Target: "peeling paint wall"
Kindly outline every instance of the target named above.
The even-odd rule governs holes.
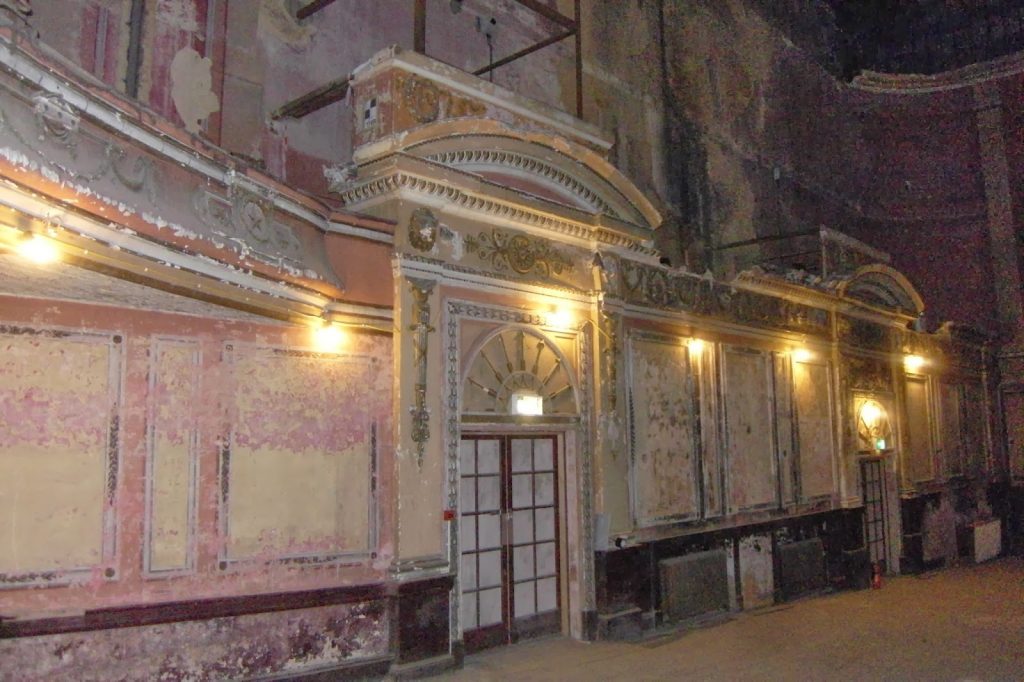
[[[829,365],[807,362],[794,362],[793,367],[795,411],[796,409],[799,449],[799,466],[802,497],[807,498],[833,494],[835,490],[834,473],[834,451],[833,404]]]
[[[723,352],[724,374],[723,394],[724,398],[726,442],[728,446],[728,494],[730,510],[737,511],[771,504],[778,496],[772,409],[773,405],[771,383],[772,364],[770,355],[763,352],[737,348],[726,348]]]
[[[309,329],[137,311],[114,307],[2,297],[6,325],[0,335],[0,476],[2,615],[37,618],[113,607],[363,584],[381,579],[392,552],[391,512],[377,500],[391,494],[391,476],[378,460],[391,446],[391,340],[382,335],[349,335],[341,354],[314,354]],[[19,640],[3,644],[13,651],[29,645]],[[0,674],[11,659],[0,656]],[[43,583],[50,589],[21,589]]]
[[[689,354],[680,339],[661,340],[633,338],[630,342],[632,430],[633,434],[633,491],[636,519],[639,526],[693,518],[699,514],[701,505],[698,475],[699,443],[694,436],[700,409],[694,398],[694,378],[691,371]]]
[[[116,481],[117,452],[109,449],[111,438],[116,442],[117,396],[120,380],[119,345],[109,336],[33,334],[30,330],[5,330],[0,335],[0,413],[0,519],[0,573],[3,583],[33,582],[35,574],[90,571],[101,568],[107,556],[103,549],[112,539],[108,511],[113,502],[110,476]]]
[[[0,675],[30,682],[58,679],[106,680],[209,680],[240,679],[273,674],[288,675],[386,654],[388,650],[388,626],[386,602],[378,601],[354,605],[342,605],[140,627],[132,627],[80,633],[50,635],[14,640],[0,640]]]

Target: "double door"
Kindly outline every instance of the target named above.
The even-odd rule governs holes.
[[[460,564],[461,616],[466,646],[469,651],[512,642],[527,637],[559,631],[561,627],[559,589],[558,470],[557,440],[554,436],[479,435],[463,437],[460,446],[461,473],[460,486]]]

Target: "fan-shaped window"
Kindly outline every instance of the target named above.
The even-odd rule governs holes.
[[[843,293],[848,297],[872,305],[884,307],[915,316],[924,311],[923,301],[908,280],[896,270],[885,266],[874,265],[859,269],[843,287]]]
[[[553,342],[532,331],[517,327],[508,327],[494,334],[482,345],[471,364],[463,384],[463,412],[469,414],[524,415],[571,415],[577,413],[576,393],[567,362]]]

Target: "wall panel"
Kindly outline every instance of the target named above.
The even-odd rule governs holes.
[[[777,502],[778,494],[777,469],[775,459],[773,413],[772,361],[769,353],[726,346],[723,350],[723,389],[728,466],[729,511],[737,511],[772,506]]]
[[[32,574],[84,570],[109,562],[113,553],[113,511],[117,479],[117,443],[121,364],[121,337],[1,328],[0,339],[0,539],[0,574],[8,581],[33,580]]]
[[[157,338],[152,343],[149,388],[149,403],[147,427],[147,482],[146,567],[148,572],[178,571],[194,568],[195,505],[196,491],[198,429],[196,425],[200,354],[197,342]]]
[[[932,480],[935,476],[932,449],[931,428],[929,422],[928,384],[927,378],[908,377],[906,381],[906,403],[907,417],[905,471],[910,481],[915,482]]]
[[[828,364],[793,362],[793,368],[795,409],[797,414],[801,491],[801,496],[806,499],[829,495],[834,491],[834,443],[832,419],[831,378]]]
[[[362,356],[326,355],[284,349],[228,346],[225,353],[234,381],[234,397],[231,409],[233,426],[228,448],[221,455],[221,478],[226,560],[298,558],[325,559],[369,553],[375,541],[373,487],[375,463],[376,429],[374,422],[374,399],[367,400],[366,390],[374,385],[374,361]]]
[[[700,411],[695,397],[695,387],[687,350],[681,339],[634,335],[629,340],[629,358],[631,377],[631,409],[633,506],[637,523],[642,526],[661,522],[696,518],[700,514],[699,457],[697,430]]]

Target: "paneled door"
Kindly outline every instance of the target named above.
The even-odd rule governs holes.
[[[561,621],[559,608],[558,460],[555,436],[480,435],[464,437],[461,442],[460,561],[461,617],[467,651],[518,641],[523,638],[559,631]]]

